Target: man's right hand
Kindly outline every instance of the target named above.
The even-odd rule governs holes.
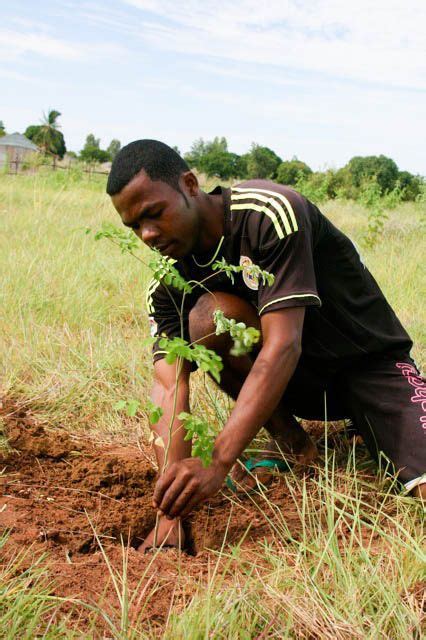
[[[145,553],[156,548],[172,548],[183,549],[185,544],[185,536],[181,522],[179,519],[170,520],[164,516],[159,517],[156,544],[154,548],[155,528],[150,532],[144,541],[143,544],[138,547],[138,552]]]

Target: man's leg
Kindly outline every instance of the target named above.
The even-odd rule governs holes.
[[[233,318],[238,322],[243,322],[247,325],[260,329],[259,319],[253,307],[245,301],[231,294],[222,292],[215,292],[214,295],[206,294],[201,297],[189,314],[189,328],[191,340],[203,344],[208,348],[212,349],[223,358],[224,368],[221,374],[221,387],[227,394],[236,399],[253,364],[254,359],[252,354],[236,357],[229,354],[232,344],[229,334],[215,335],[215,328],[213,320],[213,311],[219,307],[228,318]],[[310,464],[317,454],[316,447],[309,437],[284,404],[280,402],[271,418],[265,426],[272,438],[266,449],[260,456],[271,458],[281,458],[281,453],[285,455],[288,460],[294,463],[304,465]],[[249,476],[241,466],[237,465],[232,474],[234,479],[248,487],[255,484],[255,479]],[[267,478],[268,474],[256,472],[258,478]]]
[[[343,375],[341,381],[342,397],[351,417],[374,458],[385,464],[388,459],[393,467],[389,470],[398,474],[398,478],[412,494],[426,499],[426,384],[408,353],[402,356],[386,354],[370,357]]]

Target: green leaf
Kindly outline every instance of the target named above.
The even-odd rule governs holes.
[[[128,400],[121,400],[114,404],[114,408],[117,410],[125,410],[126,414],[130,417],[134,417],[136,414],[140,406],[140,401],[133,399]]]
[[[141,403],[137,400],[129,400],[127,403],[127,415],[130,417],[134,417],[136,414],[139,408]]]
[[[100,230],[95,233],[94,239],[97,241],[101,239],[108,239],[118,245],[122,253],[133,253],[140,245],[137,238],[133,232],[118,228],[113,224],[105,221],[102,225]]]
[[[192,440],[192,456],[200,458],[204,466],[207,467],[211,462],[212,454],[214,446],[214,440],[215,434],[211,426],[205,421],[193,415],[186,412],[181,412],[178,417],[183,423],[184,428],[186,432],[184,439],[186,441]]]
[[[166,256],[162,256],[158,251],[153,251],[153,256],[149,262],[149,267],[153,273],[153,278],[160,282],[164,282],[164,284],[172,286],[178,290],[189,294],[192,290],[191,285],[185,280],[174,265],[175,260]]]
[[[254,345],[260,341],[260,331],[253,327],[248,327],[242,322],[236,322],[235,319],[227,319],[221,309],[216,309],[213,314],[213,318],[216,328],[216,335],[228,332],[233,340],[233,346],[230,351],[231,355],[236,356],[240,356],[250,352]]]
[[[151,400],[148,400],[147,403],[148,418],[151,425],[158,423],[163,414],[163,409],[159,406],[155,405]]]

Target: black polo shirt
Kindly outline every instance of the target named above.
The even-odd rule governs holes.
[[[174,264],[186,279],[201,281],[208,277],[206,284],[210,290],[221,290],[233,293],[254,305],[260,316],[282,308],[300,306],[306,307],[302,341],[302,355],[335,370],[341,362],[369,354],[385,352],[409,352],[412,342],[372,276],[363,263],[353,242],[327,219],[316,206],[291,188],[265,180],[250,180],[229,188],[217,187],[211,194],[223,193],[224,203],[224,235],[213,252],[204,256],[188,256]],[[181,293],[152,280],[147,291],[147,304],[153,336],[179,336],[181,332],[179,316],[171,296],[180,309]],[[235,274],[233,284],[225,274],[212,271],[211,264],[224,257],[227,263],[246,267],[241,273]],[[188,312],[205,289],[197,287],[186,298],[184,308],[184,337],[188,340]],[[254,277],[249,268],[253,263],[274,275],[274,282],[271,286]],[[156,342],[154,346],[154,361],[164,356]]]

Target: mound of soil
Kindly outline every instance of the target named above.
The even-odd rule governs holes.
[[[134,447],[100,446],[74,438],[60,428],[50,431],[34,421],[29,414],[9,408],[2,413],[11,450],[0,452],[0,528],[10,530],[9,542],[3,550],[3,562],[26,550],[24,565],[28,566],[44,552],[48,552],[46,561],[58,595],[96,602],[102,597],[113,606],[115,596],[100,544],[113,565],[120,569],[123,558],[122,542],[130,545],[128,577],[129,585],[137,585],[143,575],[147,585],[155,573],[156,596],[144,602],[144,613],[152,620],[164,621],[172,601],[185,601],[196,583],[209,571],[209,550],[217,550],[228,544],[236,544],[245,536],[244,543],[271,536],[270,507],[263,500],[262,511],[256,508],[254,496],[240,499],[224,491],[195,511],[184,525],[187,539],[186,554],[171,550],[157,555],[154,562],[152,554],[142,555],[137,549],[155,524],[155,514],[151,502],[156,473],[141,451]],[[285,502],[285,494],[278,478],[267,495],[275,504],[281,506],[288,526],[295,530],[300,523],[294,508]],[[188,579],[180,582],[179,593],[175,592],[177,571],[185,570]]]

